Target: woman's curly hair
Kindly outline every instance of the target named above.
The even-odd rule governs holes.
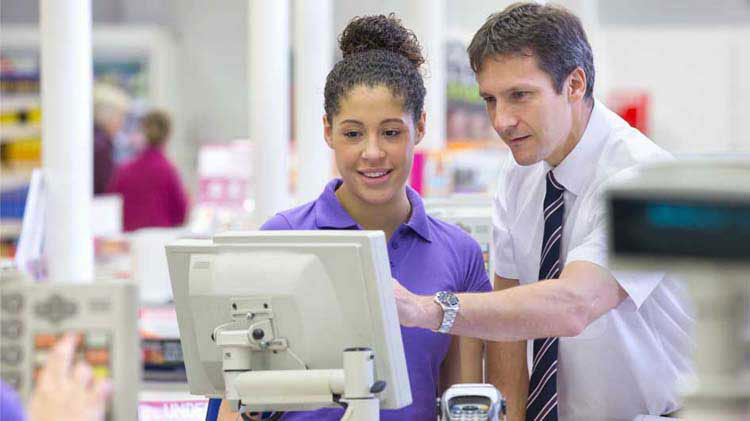
[[[421,116],[426,92],[423,79],[419,69],[425,60],[422,54],[421,47],[414,33],[404,27],[394,14],[359,17],[352,19],[339,37],[339,47],[342,52],[343,57],[328,74],[324,91],[326,116],[330,123],[339,111],[340,101],[351,89],[362,85],[372,87],[382,85],[390,89],[393,95],[403,100],[404,110],[411,111],[416,121]]]

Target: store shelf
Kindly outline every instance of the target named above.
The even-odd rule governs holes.
[[[0,142],[5,143],[16,141],[16,139],[31,139],[40,137],[42,128],[40,124],[26,124],[22,125],[7,125],[0,127]]]
[[[22,226],[22,221],[17,219],[5,219],[0,222],[0,239],[11,239],[16,238],[20,235]]]
[[[147,396],[150,394],[171,395],[183,397],[187,396],[188,397],[194,399],[202,398],[202,396],[190,395],[189,392],[189,385],[185,382],[163,382],[145,381],[141,383],[141,394]]]
[[[41,97],[37,94],[27,94],[29,93],[17,94],[11,93],[5,94],[4,92],[2,104],[0,104],[0,110],[12,110],[20,108],[37,108],[41,106]]]
[[[8,169],[3,166],[0,170],[2,176],[0,179],[0,190],[5,191],[20,188],[26,186],[30,183],[32,172],[34,168],[27,167],[16,169]]]

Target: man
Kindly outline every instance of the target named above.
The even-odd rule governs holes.
[[[680,408],[675,383],[691,372],[688,354],[692,321],[680,286],[664,274],[631,274],[612,272],[608,267],[604,203],[600,196],[604,183],[616,173],[643,162],[671,158],[668,154],[593,98],[594,72],[592,52],[578,17],[557,6],[517,3],[490,17],[474,36],[467,51],[493,126],[512,153],[502,167],[493,207],[493,245],[495,252],[495,292],[483,294],[440,294],[434,297],[414,295],[395,282],[395,295],[402,324],[498,341],[489,345],[488,362],[490,379],[508,399],[508,420],[629,420],[639,414],[668,415]],[[527,363],[527,339],[534,339],[530,359]]]

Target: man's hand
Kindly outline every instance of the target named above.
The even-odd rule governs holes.
[[[84,362],[77,362],[73,368],[73,361],[78,339],[76,335],[66,334],[53,348],[49,355],[45,366],[41,372],[30,402],[29,409],[30,421],[45,421],[54,419],[64,421],[100,421],[104,420],[107,402],[111,394],[111,384],[104,380],[94,380],[92,371],[90,366]]]
[[[397,306],[400,324],[406,327],[417,327],[436,330],[440,327],[442,315],[441,309],[433,300],[431,296],[420,296],[412,293],[405,288],[395,279],[393,279],[394,291],[394,296]]]

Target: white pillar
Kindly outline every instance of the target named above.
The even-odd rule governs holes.
[[[50,279],[54,281],[89,282],[94,279],[93,256],[93,240],[90,217],[93,190],[92,77],[92,20],[90,0],[40,0],[41,76],[43,154],[43,165],[47,198],[45,247]]]
[[[249,9],[249,61],[250,137],[256,146],[255,174],[256,202],[256,219],[263,221],[289,206],[289,181],[288,160],[290,136],[290,93],[289,72],[290,68],[289,27],[289,0],[252,0]]]
[[[607,61],[606,59],[605,34],[601,26],[599,16],[599,0],[567,0],[559,4],[562,4],[579,17],[586,33],[589,43],[591,46],[594,59],[595,78],[594,85],[594,96],[605,101],[609,92],[609,81],[606,66]]]
[[[294,42],[295,136],[298,160],[298,169],[296,202],[301,203],[313,200],[320,194],[332,174],[332,152],[325,143],[322,122],[325,79],[332,67],[334,42],[333,29],[333,12],[331,0],[294,0]]]
[[[425,149],[441,149],[445,146],[446,136],[446,64],[445,47],[447,26],[446,21],[447,0],[411,0],[406,3],[404,21],[406,26],[414,31],[422,45],[426,60],[425,85],[427,92],[425,104],[425,110],[427,115],[426,134],[420,146]]]

